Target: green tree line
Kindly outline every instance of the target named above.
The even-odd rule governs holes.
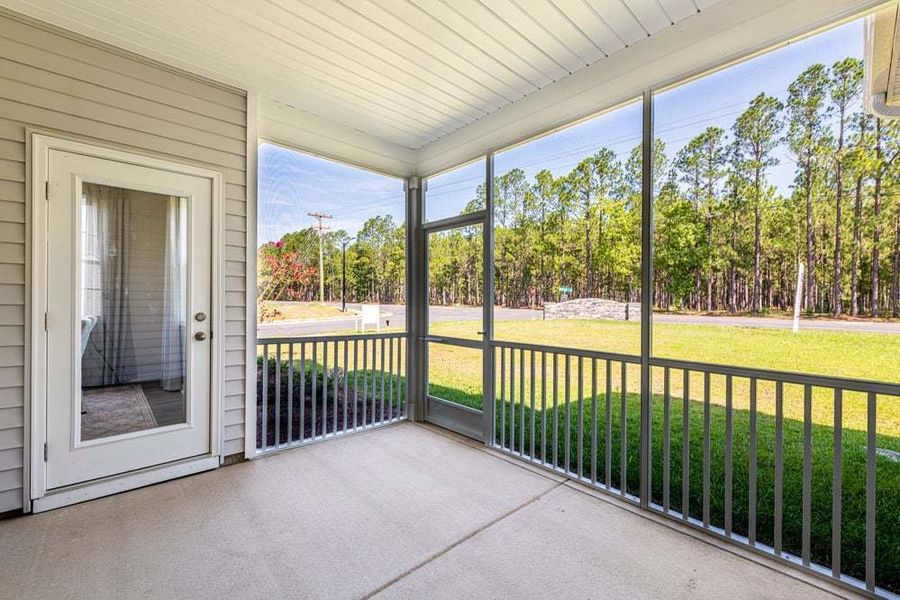
[[[861,108],[862,62],[849,57],[829,67],[818,63],[807,68],[790,84],[785,100],[760,92],[727,129],[710,126],[669,157],[664,140],[654,141],[654,304],[657,308],[756,313],[793,308],[799,263],[806,269],[801,306],[810,313],[900,317],[900,124],[871,116]],[[636,301],[640,298],[641,146],[623,158],[602,146],[561,176],[544,169],[529,179],[523,169],[513,168],[495,177],[495,303],[512,307],[535,306],[562,299],[561,287],[573,289],[569,297],[599,297]],[[346,248],[348,301],[403,302],[405,227],[382,215],[369,220]],[[429,236],[430,295],[432,304],[481,304],[482,242],[480,228],[467,228]],[[325,234],[326,297],[336,301],[341,295],[341,251],[346,232]],[[281,245],[293,247],[317,270],[319,237],[310,227],[283,237]],[[787,194],[781,193],[770,180],[772,169],[783,160],[794,166],[794,182]],[[479,184],[463,212],[484,208],[485,187]],[[315,299],[318,279],[293,291],[297,299]],[[271,251],[273,244],[266,244],[260,254]],[[261,284],[267,281],[261,266]]]

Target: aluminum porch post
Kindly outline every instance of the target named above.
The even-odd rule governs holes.
[[[653,95],[651,89],[643,93],[642,160],[641,278],[641,353],[640,362],[641,384],[640,447],[640,504],[644,509],[650,505],[651,431],[651,421],[650,417],[652,385],[651,379],[650,356],[652,349],[651,334],[652,330],[653,240],[653,170],[654,148],[653,115]]]

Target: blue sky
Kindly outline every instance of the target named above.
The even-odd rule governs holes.
[[[862,58],[863,30],[861,19],[812,37],[805,39],[660,94],[655,99],[655,135],[664,140],[670,158],[692,138],[709,126],[718,126],[728,131],[736,117],[758,93],[763,91],[784,100],[791,81],[809,65],[820,62],[828,66],[848,56]],[[345,229],[353,235],[366,219],[377,214],[392,214],[397,221],[404,220],[402,181],[266,144],[260,147],[259,174],[259,242],[278,239],[282,234],[314,224],[309,211],[331,213],[336,217],[327,223],[334,229]],[[583,158],[603,147],[613,150],[624,161],[641,137],[640,103],[634,103],[496,155],[495,170],[499,175],[514,167],[524,168],[529,178],[545,167],[558,176],[568,171]],[[426,217],[430,220],[457,214],[474,195],[474,190],[484,177],[484,161],[478,161],[430,179],[426,196]],[[785,148],[777,153],[781,163],[770,171],[770,180],[784,194],[789,194],[794,175],[794,166]]]
[[[259,244],[278,239],[287,233],[313,225],[316,221],[306,213],[313,211],[334,215],[326,224],[334,230],[344,229],[354,236],[365,220],[375,215],[390,214],[401,223],[404,218],[404,202],[403,181],[283,148],[275,145],[263,143],[259,148],[259,192],[258,237]]]

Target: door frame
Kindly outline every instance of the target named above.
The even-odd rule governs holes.
[[[421,371],[419,375],[423,384],[422,419],[489,445],[493,443],[494,431],[494,353],[492,345],[494,334],[494,264],[493,260],[494,240],[494,197],[493,180],[494,160],[493,153],[489,153],[484,157],[485,173],[485,209],[424,223],[428,179],[422,182],[422,193],[419,214],[422,221],[419,225],[423,237],[422,241],[423,269],[421,280],[416,283],[420,289],[419,302],[416,308],[421,312],[423,329],[418,341],[423,358],[420,364]],[[429,311],[428,242],[430,234],[476,225],[482,226],[483,263],[482,286],[483,297],[481,334],[481,341],[439,336],[432,336],[429,332]],[[431,343],[478,349],[482,350],[482,386],[483,402],[481,411],[464,406],[430,395],[428,382],[429,362],[428,350]]]
[[[26,294],[28,301],[28,368],[25,415],[28,421],[24,429],[28,437],[24,445],[28,452],[25,468],[26,479],[23,483],[25,509],[45,510],[217,467],[221,461],[224,420],[222,413],[224,338],[224,240],[224,175],[220,171],[70,139],[28,130],[25,135],[31,146],[30,152],[31,168],[27,170],[30,177],[30,250],[26,251],[30,273],[26,278],[31,290]],[[209,179],[211,183],[211,208],[212,212],[210,350],[210,453],[201,456],[133,471],[59,489],[47,494],[44,446],[47,441],[46,399],[46,367],[47,349],[44,325],[47,254],[46,247],[48,210],[46,199],[53,187],[48,181],[49,150],[58,150]]]

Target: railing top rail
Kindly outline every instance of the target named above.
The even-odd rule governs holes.
[[[900,384],[837,377],[757,368],[723,365],[657,357],[650,357],[651,366],[672,368],[677,369],[743,377],[755,379],[828,388],[839,388],[844,390],[895,396],[900,396]]]
[[[708,363],[658,357],[650,357],[651,366],[726,375],[794,384],[861,392],[900,397],[900,384],[888,382],[881,382],[804,373]],[[491,346],[584,357],[616,361],[633,364],[640,364],[640,356],[598,351],[507,341],[493,340]]]
[[[490,343],[492,347],[498,347],[543,352],[554,354],[560,354],[605,360],[609,360],[627,363],[636,364],[640,364],[640,357],[636,355],[631,355],[600,351],[552,346],[498,340],[494,340]]]
[[[407,332],[386,332],[384,333],[368,333],[323,335],[309,336],[282,337],[276,336],[261,338],[257,338],[257,346],[293,343],[302,343],[325,342],[347,341],[398,338],[404,338],[408,337]]]

